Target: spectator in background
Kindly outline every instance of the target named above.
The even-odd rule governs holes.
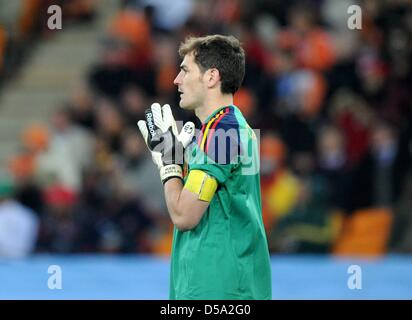
[[[318,72],[308,69],[302,69],[298,67],[294,57],[294,53],[290,50],[278,50],[275,54],[275,72],[276,76],[274,80],[274,111],[280,119],[279,124],[279,129],[282,137],[291,152],[300,151],[313,151],[315,147],[315,132],[318,120],[320,119],[320,112],[324,103],[326,88],[325,82],[323,76]]]
[[[153,0],[126,0],[127,6],[130,8],[138,8],[143,9],[147,12],[148,8],[153,11],[152,24],[153,28],[157,31],[166,33],[177,29],[183,25],[186,21],[191,13],[193,5],[193,1],[187,0],[176,0],[172,2],[161,1]]]
[[[257,124],[259,119],[259,115],[261,117],[263,116],[257,113],[257,104],[256,97],[253,91],[245,87],[241,87],[234,95],[234,105],[238,106],[242,113],[248,121],[252,128],[257,128]]]
[[[115,157],[111,150],[108,142],[101,136],[97,136],[95,141],[95,145],[93,147],[93,159],[92,161],[94,165],[93,168],[88,168],[88,170],[93,169],[100,174],[107,175],[111,173],[115,168]]]
[[[346,139],[346,152],[348,164],[351,168],[359,163],[366,153],[370,142],[370,128],[376,116],[372,109],[368,105],[360,96],[355,94],[351,91],[346,89],[340,89],[332,96],[328,111],[329,117],[334,125],[341,130]]]
[[[271,60],[270,51],[267,50],[263,43],[258,36],[254,29],[249,25],[240,25],[239,27],[241,31],[241,40],[244,45],[245,52],[246,56],[246,70],[245,75],[244,86],[251,88],[255,92],[262,92],[260,86],[265,85],[265,75],[271,68]]]
[[[74,21],[83,22],[88,22],[93,21],[96,15],[96,8],[97,0],[66,0],[62,2],[65,19]]]
[[[47,185],[57,183],[65,186],[76,192],[80,190],[82,171],[90,164],[93,139],[85,130],[78,127],[72,123],[68,109],[62,108],[55,113],[52,120],[53,125],[49,144],[47,150],[39,155],[37,161],[37,173],[40,180]]]
[[[333,38],[329,35],[327,31],[318,24],[315,8],[306,4],[298,5],[291,8],[288,15],[288,25],[286,29],[280,32],[276,40],[279,48],[292,50],[296,65],[300,68],[305,68],[320,71],[328,70],[335,62],[335,51],[333,42]]]
[[[130,193],[140,196],[145,206],[152,212],[159,214],[168,218],[168,217],[162,191],[163,191],[162,185],[160,181],[152,178],[158,173],[156,168],[153,166],[152,159],[147,155],[145,143],[140,136],[137,136],[134,128],[129,128],[124,131],[122,138],[122,147],[121,152],[117,158],[117,164],[121,176],[121,180],[120,184]]]
[[[73,211],[82,231],[78,234],[79,244],[83,246],[77,250],[96,251],[110,253],[143,252],[149,252],[151,249],[151,241],[152,217],[148,208],[138,192],[129,188],[122,179],[120,172],[115,163],[113,163],[111,169],[104,171],[98,171],[95,169],[91,169],[86,172],[84,177],[83,186],[84,191],[80,196]]]
[[[299,181],[288,168],[286,164],[286,147],[277,135],[272,132],[266,132],[261,139],[261,145],[260,150],[261,154],[260,158],[261,162],[260,166],[261,178],[262,208],[263,220],[267,234],[275,227],[278,220],[283,216],[289,214],[292,209],[296,206],[298,195],[299,185]]]
[[[43,208],[42,193],[41,189],[36,180],[36,164],[38,156],[47,149],[50,137],[49,131],[46,127],[39,124],[33,124],[24,129],[22,136],[22,147],[21,151],[10,159],[9,164],[9,170],[15,182],[16,188],[15,197],[20,203],[38,213],[42,212]]]
[[[140,197],[126,190],[116,190],[115,197],[110,199],[106,204],[103,214],[107,217],[101,220],[101,224],[97,225],[100,238],[99,245],[99,249],[104,252],[110,252],[129,253],[133,252],[148,253],[151,251],[151,237],[152,220],[143,204]],[[116,243],[112,242],[112,235],[116,236],[117,232]]]
[[[339,210],[346,212],[350,209],[350,193],[352,174],[351,170],[348,164],[345,147],[345,139],[341,131],[336,127],[332,125],[326,125],[318,132],[317,141],[317,163],[319,174],[323,176],[327,179],[328,187],[330,194],[332,204]]]
[[[366,155],[355,169],[352,191],[353,210],[365,208],[374,208],[378,207],[391,208],[399,197],[406,172],[405,164],[399,156],[398,141],[396,130],[388,122],[379,121],[373,127],[371,135],[371,145]]]
[[[346,12],[350,6],[354,4],[352,0],[329,0],[323,2],[319,11],[321,14],[324,25],[328,25],[333,41],[337,61],[337,65],[350,63],[355,57],[359,42],[359,32],[350,32],[348,29],[348,15],[342,14],[342,12]],[[339,78],[339,75],[335,76]]]
[[[286,116],[292,114],[292,115],[299,114],[309,119],[315,117],[319,112],[323,103],[326,90],[326,84],[322,75],[312,70],[304,69],[298,69],[292,64],[288,70],[284,69],[282,71],[279,75],[276,84],[276,95],[278,99],[276,108],[279,113]],[[286,53],[281,53],[284,55],[289,55]],[[283,59],[288,59],[291,57],[286,57]]]
[[[6,177],[1,177],[0,180],[0,258],[23,258],[30,254],[34,248],[36,242],[39,222],[36,213],[30,209],[24,206],[14,199],[15,187],[11,179]]]
[[[153,49],[152,36],[149,22],[143,11],[135,10],[130,10],[126,8],[117,13],[110,23],[108,30],[108,36],[109,38],[124,44],[124,51],[120,51],[122,60],[118,60],[119,63],[131,69],[139,72],[143,72],[149,69],[153,66]]]
[[[67,107],[70,113],[70,117],[73,123],[74,124],[87,130],[90,132],[96,131],[96,123],[94,105],[94,100],[95,98],[86,84],[83,84],[75,89],[72,93],[71,97],[67,104]]]
[[[154,57],[156,70],[156,91],[159,98],[158,101],[169,101],[174,98],[175,94],[175,89],[173,83],[174,77],[178,72],[177,63],[176,65],[177,57],[177,51],[176,44],[174,39],[170,37],[163,36],[157,38],[155,45]]]
[[[73,191],[62,185],[55,184],[46,188],[43,194],[44,200],[46,204],[46,208],[41,217],[39,237],[37,245],[37,251],[44,252],[50,252],[67,253],[79,251],[82,244],[80,242],[80,235],[83,231],[83,227],[78,216],[74,210],[74,206],[76,201],[76,195]]]
[[[408,111],[410,102],[412,97],[410,87],[410,83],[412,79],[412,67],[411,63],[412,51],[409,45],[412,34],[409,20],[410,16],[410,6],[402,1],[396,1],[384,5],[368,0],[365,4],[363,14],[364,26],[361,31],[361,49],[357,56],[357,72],[361,78],[362,94],[373,109],[386,119],[398,125],[406,125],[404,116]]]
[[[109,27],[103,49],[101,61],[90,70],[89,81],[91,86],[95,92],[116,100],[125,88],[130,85],[137,85],[143,88],[151,95],[155,95],[155,81],[153,69],[153,46],[149,22],[143,13],[136,10],[125,9],[120,11],[114,18]]]
[[[121,109],[128,126],[135,127],[137,119],[142,119],[144,116],[144,112],[148,104],[148,99],[144,90],[137,86],[127,86],[123,91],[121,95],[121,100],[120,98],[122,108]]]
[[[118,106],[114,102],[107,99],[103,99],[98,103],[96,112],[97,128],[97,135],[106,141],[110,151],[116,153],[120,152],[121,148],[121,137],[123,128],[124,120]]]
[[[9,159],[8,166],[10,173],[19,186],[21,181],[23,186],[25,181],[33,180],[35,175],[37,156],[46,150],[49,142],[49,132],[43,125],[33,124],[24,129],[21,139],[22,146],[20,151]]]
[[[299,179],[299,189],[296,204],[289,213],[281,217],[271,231],[269,239],[269,245],[272,252],[297,253],[328,253],[338,233],[337,222],[339,218],[335,213],[331,205],[330,196],[325,178],[316,172],[314,155],[309,152],[300,152],[292,155],[293,170],[297,175]]]

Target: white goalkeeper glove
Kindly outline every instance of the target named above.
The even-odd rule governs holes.
[[[152,159],[159,169],[160,173],[160,177],[163,183],[172,178],[183,178],[184,150],[191,142],[195,133],[195,125],[191,122],[187,122],[183,127],[179,135],[176,124],[170,106],[167,104],[161,107],[159,103],[153,103],[150,108],[145,111],[145,120],[140,120],[137,124],[152,155]]]

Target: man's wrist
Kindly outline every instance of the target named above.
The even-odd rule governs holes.
[[[160,168],[160,177],[164,185],[168,180],[169,180],[173,178],[178,178],[182,180],[183,180],[183,173],[182,166],[177,164],[169,164],[171,165],[166,165]]]
[[[171,181],[180,181],[183,185],[184,181],[183,178],[176,176],[172,176],[168,178],[163,181],[163,186],[165,187],[168,182]]]

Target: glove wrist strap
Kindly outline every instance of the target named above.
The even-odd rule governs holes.
[[[171,165],[166,165],[160,168],[160,177],[163,183],[163,184],[168,180],[172,178],[178,178],[183,179],[182,167],[180,165],[176,164],[169,164]]]

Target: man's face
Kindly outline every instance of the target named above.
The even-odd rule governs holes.
[[[181,108],[189,110],[193,110],[197,108],[203,104],[204,99],[206,91],[205,85],[203,79],[204,74],[201,71],[197,64],[195,63],[193,53],[190,53],[185,56],[180,66],[180,71],[173,83],[178,86],[178,90],[180,94],[180,100],[179,104]]]

